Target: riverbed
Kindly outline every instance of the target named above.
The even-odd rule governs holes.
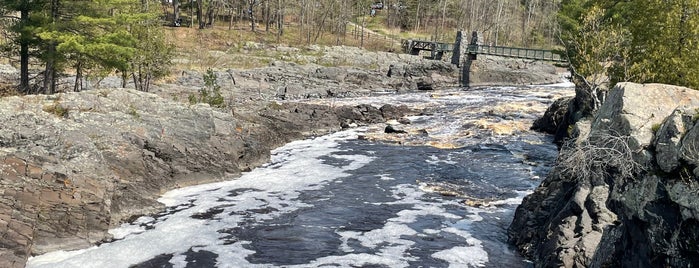
[[[526,267],[530,265],[507,244],[506,230],[512,219],[515,208],[540,182],[555,161],[557,151],[549,136],[527,130],[530,124],[555,98],[574,94],[569,84],[547,86],[456,89],[396,95],[392,94],[362,98],[316,100],[327,105],[370,103],[395,103],[421,109],[424,113],[408,118],[411,124],[395,125],[407,133],[383,134],[384,124],[359,127],[329,135],[290,143],[273,151],[271,162],[229,181],[176,189],[158,199],[169,208],[156,215],[145,216],[110,231],[114,240],[88,249],[68,252],[58,251],[31,258],[27,267],[394,267]]]

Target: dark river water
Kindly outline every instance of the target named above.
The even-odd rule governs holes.
[[[169,207],[160,214],[141,218],[111,231],[116,241],[80,251],[50,253],[30,259],[28,267],[365,267],[526,267],[530,265],[507,244],[506,230],[512,219],[514,210],[524,197],[538,185],[554,161],[557,153],[548,136],[525,131],[516,135],[473,135],[463,138],[459,124],[434,124],[439,118],[471,115],[453,112],[465,105],[483,106],[490,94],[501,99],[537,100],[543,92],[562,89],[541,89],[533,96],[521,93],[527,89],[503,89],[464,93],[481,96],[471,100],[465,95],[435,106],[431,115],[412,118],[418,128],[421,121],[433,133],[456,136],[461,142],[451,150],[422,145],[399,145],[395,143],[360,139],[372,131],[371,127],[351,130],[307,140],[293,142],[275,150],[270,163],[229,181],[183,188],[168,192],[159,200]],[[507,90],[520,93],[502,97]]]

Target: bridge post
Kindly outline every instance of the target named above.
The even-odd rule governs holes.
[[[463,41],[463,32],[461,31],[457,31],[457,33],[452,55],[451,63],[457,65],[457,67],[460,67],[461,63],[461,55],[462,51],[464,51],[462,47]]]
[[[473,31],[472,33],[472,37],[469,45],[468,58],[470,60],[476,60],[479,48],[478,41],[478,35],[477,31]]]
[[[471,57],[467,57],[465,61],[464,62],[463,66],[461,66],[460,80],[459,82],[461,87],[470,87],[470,71],[472,63]]]

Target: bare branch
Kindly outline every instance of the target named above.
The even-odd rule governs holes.
[[[614,174],[617,178],[628,179],[632,179],[644,169],[643,166],[634,160],[634,153],[629,146],[630,136],[624,136],[608,133],[595,133],[588,138],[580,142],[570,141],[563,146],[556,168],[564,175],[571,178],[589,179],[604,177],[605,174]]]

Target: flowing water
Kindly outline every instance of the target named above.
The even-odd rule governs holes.
[[[423,115],[411,117],[412,124],[405,127],[410,134],[390,135],[380,133],[383,125],[360,128],[307,140],[293,142],[275,150],[270,163],[229,181],[183,188],[168,192],[159,200],[169,207],[160,214],[144,217],[110,231],[116,240],[88,249],[68,252],[60,251],[31,258],[27,267],[387,267],[529,267],[528,263],[507,244],[506,230],[513,217],[514,210],[526,194],[530,193],[549,169],[558,152],[548,136],[530,132],[518,125],[528,125],[556,96],[573,94],[565,87],[526,88],[493,88],[384,96],[362,99],[331,100],[346,103],[387,102],[402,103],[430,111]]]

